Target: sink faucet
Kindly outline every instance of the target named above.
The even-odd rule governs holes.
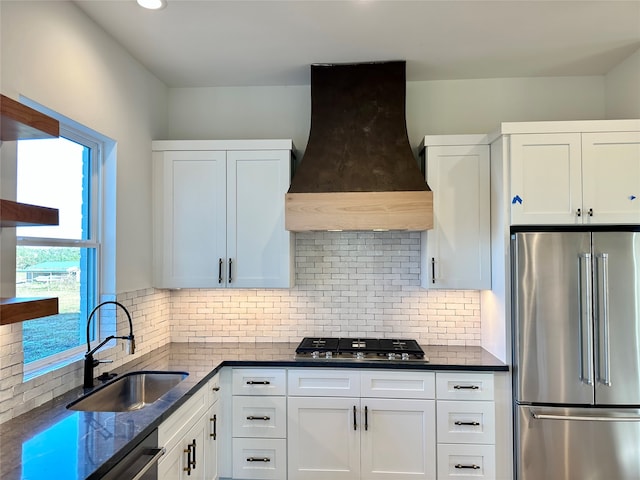
[[[91,312],[88,318],[86,327],[87,349],[84,361],[84,388],[92,388],[94,385],[94,368],[100,363],[107,363],[107,361],[102,362],[97,360],[93,356],[99,349],[112,339],[118,339],[129,340],[130,344],[130,352],[132,355],[135,351],[135,341],[133,333],[132,321],[131,316],[127,309],[120,303],[116,301],[105,301],[96,306]],[[93,316],[99,308],[108,304],[112,304],[121,308],[126,314],[129,322],[130,332],[128,336],[118,336],[110,335],[105,340],[98,344],[95,348],[91,349],[90,344],[90,323]]]

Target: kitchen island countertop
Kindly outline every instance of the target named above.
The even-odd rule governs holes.
[[[140,441],[151,432],[224,366],[256,366],[409,369],[416,370],[507,371],[509,367],[480,347],[436,346],[422,346],[428,361],[391,361],[294,359],[295,343],[234,343],[171,343],[156,349],[114,370],[117,374],[140,370],[185,371],[189,373],[187,378],[155,402],[140,410],[129,412],[92,412],[72,411],[65,408],[69,403],[84,395],[83,387],[77,387],[37,408],[0,425],[0,477],[4,480],[38,480],[43,479],[70,480],[99,479]]]

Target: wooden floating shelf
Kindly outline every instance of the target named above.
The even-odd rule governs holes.
[[[0,94],[0,142],[35,139],[50,139],[59,137],[59,122],[55,119],[33,109],[13,99]],[[0,298],[0,325],[7,325],[24,321],[59,314],[58,298],[31,298]],[[0,199],[0,227],[8,227],[42,225],[57,225],[59,220],[59,214],[57,209],[36,206]]]
[[[32,139],[38,139],[57,138],[59,135],[59,122],[55,119],[33,109],[13,99],[0,94],[0,140],[5,141],[10,141]]]
[[[58,225],[59,221],[59,213],[57,209],[26,204],[0,199],[0,227],[34,226],[43,225]]]
[[[14,297],[10,298],[0,298],[0,325],[6,325],[43,317],[58,314],[58,298],[17,298]]]

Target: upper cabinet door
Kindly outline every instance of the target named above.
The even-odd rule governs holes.
[[[285,229],[284,216],[284,199],[290,183],[290,151],[265,150],[263,151],[228,151],[227,156],[227,271],[227,282],[229,287],[276,288],[289,288],[292,283],[291,249],[292,249],[291,233]]]
[[[582,204],[581,161],[581,138],[579,133],[551,133],[547,134],[522,134],[512,135],[510,140],[511,196],[511,224],[543,225],[548,224],[581,224],[584,214]]]
[[[422,233],[423,246],[421,276],[421,283],[424,288],[437,289],[491,289],[490,205],[489,145],[454,145],[452,146],[426,146],[426,158],[427,182],[434,192],[434,229]]]
[[[167,151],[154,153],[158,156],[155,165],[155,217],[154,252],[155,286],[161,288],[194,288],[201,287],[214,288],[223,286],[219,262],[226,260],[226,153],[219,151]]]
[[[291,149],[249,149],[227,141],[232,150],[202,150],[202,142],[180,141],[177,149],[174,142],[162,142],[160,146],[169,150],[154,151],[154,286],[160,288],[289,288],[293,282],[293,252],[291,234],[284,228],[284,199],[290,183]]]
[[[584,223],[601,224],[640,223],[640,132],[607,132],[603,133],[586,133],[582,135],[583,207],[587,214],[584,218]]]

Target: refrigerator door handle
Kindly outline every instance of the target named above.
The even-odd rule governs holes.
[[[580,301],[581,305],[580,310],[580,380],[587,385],[594,385],[593,358],[593,325],[591,319],[593,318],[592,307],[592,257],[590,253],[582,253],[580,256]]]
[[[609,336],[609,308],[608,279],[608,253],[600,253],[596,258],[600,260],[597,265],[598,281],[597,290],[598,312],[597,316],[598,336],[598,382],[607,386],[611,386],[610,373],[610,354],[609,349],[610,345]]]
[[[570,415],[539,414],[532,410],[531,413],[531,417],[537,420],[555,420],[578,421],[589,421],[612,422],[640,422],[640,416],[592,416]]]

